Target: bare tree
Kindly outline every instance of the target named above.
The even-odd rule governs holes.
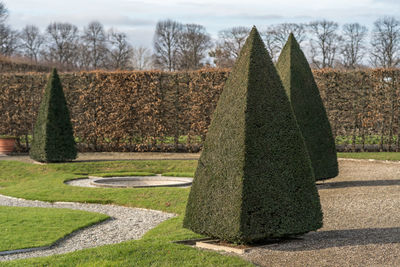
[[[91,67],[92,59],[91,54],[88,47],[83,42],[79,42],[77,46],[77,54],[76,67],[81,70],[89,70]]]
[[[133,55],[133,50],[127,39],[126,33],[117,32],[113,30],[110,30],[108,35],[109,37],[109,41],[111,46],[109,49],[108,67],[112,69],[128,69],[130,66],[130,62]]]
[[[229,29],[223,30],[218,33],[218,40],[216,46],[209,54],[212,57],[214,57],[214,62],[217,67],[221,67],[228,68],[232,67],[235,61],[238,56],[241,49],[245,42],[250,30],[249,28],[240,26],[241,27],[234,27]]]
[[[152,56],[151,51],[147,48],[140,46],[132,49],[132,65],[133,69],[141,70],[150,69],[152,68]]]
[[[4,3],[2,2],[0,2],[0,24],[5,22],[8,17],[8,11]]]
[[[40,32],[38,27],[33,25],[26,25],[21,31],[20,35],[21,45],[20,47],[24,55],[37,63],[39,55],[40,55],[41,49],[45,41],[44,37]]]
[[[179,37],[179,41],[178,45],[179,49],[179,69],[184,70],[194,70],[198,69],[202,67],[208,50],[212,47],[211,38],[207,32],[204,26],[196,24],[186,24],[183,29]]]
[[[288,23],[283,23],[281,24],[273,25],[273,31],[275,35],[276,41],[281,51],[282,47],[283,48],[287,41],[290,34],[291,32],[294,35],[297,41],[300,45],[305,40],[306,36],[306,29],[304,24]]]
[[[336,22],[324,20],[319,21],[311,22],[308,26],[312,39],[310,40],[311,50],[311,60],[314,66],[314,67],[321,68],[334,67],[335,60],[340,48],[341,38],[337,33],[338,28],[338,24]]]
[[[341,62],[345,68],[350,69],[354,69],[361,65],[363,57],[365,53],[365,41],[367,34],[367,27],[363,26],[358,23],[347,24],[343,25],[343,30],[342,34],[343,40],[341,52]]]
[[[371,54],[371,63],[376,67],[382,67],[386,68],[395,67],[400,64],[400,21],[392,17],[384,17],[377,20],[374,24],[374,28],[372,33],[371,46],[372,47]]]
[[[278,58],[279,52],[281,49],[280,44],[277,40],[276,36],[276,32],[273,26],[271,26],[266,29],[267,30],[261,31],[261,36],[263,39],[267,50],[273,62],[276,62]]]
[[[5,24],[6,21],[8,17],[8,11],[6,7],[3,2],[0,2],[0,54],[7,56],[11,56],[12,55],[17,51],[18,45],[18,32],[14,30],[8,25]]]
[[[213,58],[213,62],[217,68],[230,68],[234,66],[235,60],[229,52],[230,51],[225,50],[221,44],[217,43],[216,47],[212,50],[209,52],[209,56]]]
[[[1,25],[0,23],[0,54],[7,56],[11,56],[11,55],[15,54],[19,46],[19,36],[18,32],[14,30],[9,26],[2,23]]]
[[[270,55],[275,63],[278,58],[280,52],[286,43],[290,34],[293,33],[300,44],[305,40],[306,36],[306,30],[304,24],[287,23],[278,24],[269,26],[266,30],[261,32],[261,35],[265,43],[267,49]]]
[[[90,22],[88,26],[84,28],[84,32],[82,36],[82,40],[88,54],[87,56],[90,60],[88,67],[92,69],[96,69],[100,67],[103,67],[105,62],[107,49],[106,42],[107,37],[103,26],[100,22],[94,21],[95,22]]]
[[[46,59],[51,62],[59,63],[65,66],[74,66],[78,58],[78,40],[79,42],[78,28],[70,23],[55,23],[57,22],[49,24],[47,28],[48,42],[48,50],[46,54]]]
[[[178,49],[179,37],[182,30],[182,24],[169,19],[164,21],[159,21],[157,24],[153,42],[154,44],[155,58],[155,65],[163,69],[171,71],[176,70],[178,63]]]

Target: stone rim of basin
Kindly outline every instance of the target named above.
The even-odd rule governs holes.
[[[106,178],[90,176],[91,180],[90,184],[97,187],[123,188],[132,188],[155,187],[183,187],[192,185],[193,178],[187,177],[180,177],[164,176],[158,175],[156,176],[124,176],[106,177]],[[127,182],[124,184],[120,184],[117,182]]]

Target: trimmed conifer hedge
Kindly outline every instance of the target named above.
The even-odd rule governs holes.
[[[183,226],[198,233],[228,241],[242,243],[250,243],[260,240],[301,234],[320,228],[322,224],[322,212],[309,157],[289,102],[277,72],[257,30],[253,28],[224,87],[211,121],[188,200]]]
[[[30,151],[30,157],[35,160],[41,162],[60,162],[69,161],[75,159],[77,155],[76,146],[74,139],[72,126],[66,101],[60,80],[56,70],[54,69],[48,81],[40,106],[36,123],[34,128],[32,145]]]
[[[338,166],[335,142],[332,133],[331,127],[317,86],[307,60],[293,34],[290,34],[288,40],[281,53],[276,66],[282,81],[290,100],[299,126],[305,141],[313,167],[316,180],[320,180],[332,178],[338,175]]]

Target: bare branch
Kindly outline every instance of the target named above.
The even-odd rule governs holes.
[[[109,39],[111,46],[109,50],[109,68],[114,69],[126,69],[130,68],[131,59],[133,55],[133,50],[127,39],[127,37],[125,33],[114,31],[116,30],[109,30]]]
[[[203,61],[207,54],[207,50],[211,48],[212,44],[211,42],[211,38],[202,25],[194,24],[186,24],[183,29],[183,30],[179,36],[179,41],[178,45],[179,49],[178,51],[179,59],[179,69],[184,70],[194,70],[198,69],[202,67],[204,62]]]
[[[33,25],[26,25],[22,30],[20,35],[21,43],[21,49],[24,55],[33,60],[37,63],[42,48],[45,41],[44,37],[40,32],[38,27]]]
[[[152,56],[151,51],[147,48],[140,46],[139,47],[133,48],[132,59],[132,63],[133,69],[142,70],[147,70],[152,68]]]
[[[341,51],[341,61],[344,67],[350,69],[354,69],[362,64],[362,60],[365,53],[365,39],[367,35],[367,28],[357,23],[353,23],[351,24],[347,24],[343,25],[343,45]]]
[[[336,22],[324,20],[311,22],[308,26],[308,28],[312,38],[310,41],[311,49],[311,60],[314,66],[318,68],[333,68],[338,53],[340,48],[340,44],[342,40],[341,36],[337,35],[338,25]]]
[[[172,71],[176,69],[178,64],[178,45],[180,32],[182,31],[183,25],[175,21],[169,20],[159,21],[157,24],[153,42],[154,43],[155,59],[155,64],[159,67],[167,70]]]
[[[234,28],[227,29],[220,31],[218,35],[219,37],[216,46],[209,54],[210,56],[214,57],[214,62],[217,67],[232,67],[235,61],[238,56],[241,49],[244,44],[247,37],[250,31],[250,29],[246,27],[232,27]]]
[[[48,50],[46,54],[46,59],[51,62],[59,63],[65,66],[74,67],[78,58],[78,50],[77,52],[79,38],[78,31],[77,27],[69,23],[59,23],[55,22],[50,24],[47,28],[48,46]]]
[[[87,27],[84,28],[84,33],[82,36],[83,45],[87,46],[86,47],[86,51],[88,54],[89,62],[88,66],[92,69],[97,69],[100,67],[104,67],[106,56],[107,49],[106,44],[106,35],[103,26],[100,22],[95,21],[90,23]]]
[[[398,66],[400,63],[400,21],[392,17],[384,17],[377,20],[374,24],[374,28],[372,34],[371,44],[372,48],[371,53],[371,63],[376,67],[380,67],[389,68]]]

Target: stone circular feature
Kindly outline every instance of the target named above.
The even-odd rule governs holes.
[[[158,176],[129,176],[127,177],[114,177],[100,178],[91,180],[91,185],[98,187],[121,188],[130,188],[153,187],[180,187],[189,186],[192,184],[193,178],[183,177]]]

